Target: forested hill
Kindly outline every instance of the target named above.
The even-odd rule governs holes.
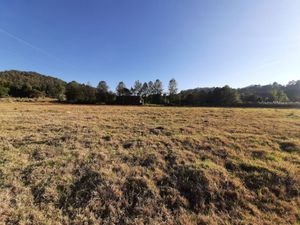
[[[0,72],[0,95],[8,95],[14,97],[48,97],[60,99],[64,95],[66,82],[57,78],[52,77],[43,75],[35,72],[27,72],[21,71],[12,70]]]
[[[292,81],[285,85],[281,85],[275,82],[275,83],[267,85],[252,85],[247,87],[236,89],[231,88],[227,86],[221,88],[217,87],[213,88],[198,88],[186,90],[181,91],[179,94],[182,104],[195,105],[215,104],[217,105],[237,103],[249,104],[254,103],[287,102],[300,102],[300,80],[296,81]]]
[[[300,102],[300,80],[297,81],[293,81],[289,82],[286,86],[275,83],[267,85],[252,85],[238,90],[242,96],[246,96],[250,97],[249,101],[252,98],[258,97],[259,100],[263,100],[267,99],[272,100],[273,98],[271,94],[276,97],[278,101],[285,101]]]
[[[183,90],[178,93],[177,84],[176,80],[171,79],[168,85],[164,85],[159,79],[152,81],[141,83],[138,79],[132,86],[127,87],[124,82],[120,81],[115,89],[110,90],[106,81],[99,81],[97,88],[87,84],[81,84],[74,81],[68,83],[59,79],[34,72],[27,72],[13,70],[0,72],[0,97],[27,97],[32,98],[45,97],[49,97],[73,103],[128,104],[143,104],[141,103],[168,105],[180,105],[203,106],[209,105],[220,106],[242,105],[263,103],[283,103],[300,102],[300,80],[290,82],[286,85],[281,85],[277,83],[266,85],[254,85],[239,89],[235,89],[228,86],[208,88],[198,88],[187,90]]]

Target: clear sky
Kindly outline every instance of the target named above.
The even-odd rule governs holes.
[[[135,80],[148,81],[158,78],[162,80],[166,89],[169,79],[174,78],[178,81],[180,89],[208,86],[222,86],[226,84],[235,87],[240,87],[258,83],[267,84],[275,81],[284,84],[291,80],[300,79],[300,0],[295,0],[0,0],[0,70],[16,69],[34,71],[58,77],[68,81],[74,80],[95,85],[101,80],[106,80],[113,90],[118,81],[123,81],[130,87]]]

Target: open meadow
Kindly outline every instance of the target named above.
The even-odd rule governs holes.
[[[300,110],[293,109],[196,108],[178,107],[155,107],[72,105],[42,102],[30,103],[0,102],[0,224],[183,224],[300,224]]]

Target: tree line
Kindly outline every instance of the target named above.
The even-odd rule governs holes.
[[[272,103],[300,102],[300,80],[289,82],[286,86],[275,83],[268,85],[254,85],[243,88],[235,89],[228,86],[209,88],[197,88],[178,92],[178,85],[175,79],[170,80],[165,91],[162,83],[159,79],[143,83],[138,80],[129,88],[123,81],[119,82],[114,91],[110,89],[105,81],[100,81],[96,88],[89,84],[83,84],[73,81],[68,83],[62,80],[52,77],[42,75],[34,72],[8,71],[0,72],[0,97],[24,97],[31,98],[48,97],[71,103],[98,104],[114,104],[133,105],[148,104],[171,105],[210,106],[208,105],[221,106],[227,106],[245,104]]]
[[[164,93],[163,86],[162,82],[158,79],[154,80],[156,81],[151,81],[142,83],[138,79],[132,87],[128,88],[123,81],[119,82],[114,92],[110,90],[106,82],[107,81],[100,81],[96,88],[92,87],[91,85],[85,84],[80,84],[74,81],[71,82],[66,85],[65,95],[68,102],[75,103],[88,103],[111,104],[127,104],[131,105],[148,104],[167,104],[170,99],[170,95],[174,95],[177,94],[177,85],[174,79],[171,80],[169,86],[169,94]]]

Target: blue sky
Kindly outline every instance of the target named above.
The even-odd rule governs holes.
[[[118,81],[123,81],[130,87],[135,80],[148,81],[158,78],[162,80],[166,89],[169,79],[174,78],[178,81],[180,89],[208,86],[221,86],[228,84],[236,88],[253,84],[267,84],[275,81],[284,84],[291,80],[300,79],[300,1],[296,0],[25,0],[0,0],[0,70],[16,69],[34,71],[59,77],[67,81],[74,80],[95,85],[101,80],[106,80],[113,90]]]

